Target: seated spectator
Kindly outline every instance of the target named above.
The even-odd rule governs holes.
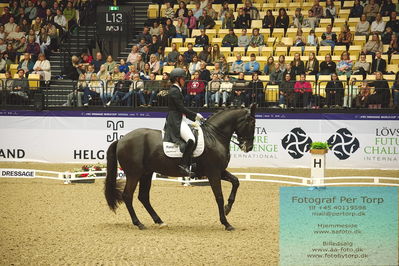
[[[228,11],[222,21],[222,29],[227,29],[234,28],[235,24],[234,22],[235,18],[234,15],[233,10]]]
[[[206,10],[207,13],[212,19],[217,20],[218,18],[218,14],[215,10],[214,8],[213,10],[212,3],[210,2],[208,2],[206,6],[203,10]]]
[[[205,34],[205,30],[203,29],[200,30],[200,35],[198,36],[196,36],[195,41],[195,45],[193,46],[198,47],[203,47],[209,45],[209,37]]]
[[[363,12],[363,7],[360,2],[360,0],[355,0],[354,2],[354,6],[351,8],[349,16],[351,18],[355,18],[359,17],[360,18],[362,16]]]
[[[299,107],[310,108],[311,106],[312,87],[310,82],[306,81],[306,75],[302,74],[299,81],[295,82],[294,89],[294,107]]]
[[[214,44],[213,46],[212,55],[211,53],[212,63],[215,64],[219,60],[221,55],[220,48],[218,44]]]
[[[380,7],[379,6],[379,5],[375,3],[375,0],[369,0],[369,2],[364,8],[363,13],[366,15],[367,19],[370,23],[375,20],[376,17],[379,12]]]
[[[242,29],[242,33],[238,38],[238,46],[241,47],[246,47],[246,48],[248,47],[250,43],[250,39],[247,35],[247,31],[246,29]]]
[[[304,46],[306,45],[306,41],[304,36],[303,35],[303,31],[299,28],[298,28],[296,36],[294,42],[294,46]]]
[[[154,35],[158,36],[160,33],[160,28],[162,28],[162,24],[161,26],[158,21],[154,21],[153,24],[154,25],[150,28],[149,33],[152,37]]]
[[[302,27],[309,27],[313,29],[313,31],[318,24],[318,19],[314,14],[313,10],[309,10],[308,13],[308,17],[303,20]]]
[[[15,45],[15,49],[18,56],[22,55],[25,51],[26,53],[27,46],[27,42],[25,37],[22,37],[19,42],[18,41]]]
[[[166,22],[164,29],[166,36],[168,36],[169,39],[175,38],[176,34],[176,28],[173,24],[173,21],[171,19],[167,19]]]
[[[221,82],[219,93],[220,94],[222,95],[222,107],[228,106],[227,105],[227,101],[230,97],[232,91],[233,85],[233,84],[231,81],[229,76],[227,75],[226,74]]]
[[[392,40],[392,36],[394,35],[392,30],[391,28],[387,26],[381,36],[381,40],[383,44],[390,44],[391,40]]]
[[[326,18],[331,18],[334,22],[334,18],[338,17],[337,16],[337,11],[335,7],[334,2],[333,0],[326,0],[326,9],[325,7],[323,16]]]
[[[187,64],[191,63],[193,57],[197,55],[197,54],[193,49],[193,45],[192,43],[188,43],[188,46],[187,44],[188,49],[183,55]]]
[[[67,21],[61,9],[57,9],[56,14],[55,18],[54,16],[54,21],[55,25],[60,31],[60,35],[64,35],[62,34],[67,31]]]
[[[323,7],[320,5],[320,1],[318,0],[314,0],[314,4],[311,9],[312,10],[315,17],[319,20],[321,19],[324,13],[323,11]]]
[[[366,55],[363,53],[361,53],[359,57],[359,60],[354,64],[353,69],[353,74],[356,75],[363,75],[363,79],[365,79],[368,73],[370,73],[371,68],[371,64],[366,60]]]
[[[394,33],[398,34],[399,32],[399,20],[397,18],[397,14],[396,12],[392,12],[390,16],[390,20],[386,23],[386,27],[390,27]]]
[[[41,53],[38,55],[38,59],[35,64],[33,68],[33,74],[39,74],[42,80],[49,81],[51,78],[51,66],[49,61],[48,61],[43,53]]]
[[[188,10],[188,16],[184,18],[184,22],[187,26],[188,27],[190,36],[191,36],[193,28],[194,29],[196,29],[197,25],[197,19],[194,15],[192,10]]]
[[[272,10],[270,9],[266,11],[266,16],[264,16],[262,23],[262,28],[266,28],[273,29],[275,25],[275,18],[272,13]]]
[[[149,63],[145,63],[144,67],[140,72],[140,78],[143,80],[148,80],[150,79],[150,75],[152,72],[151,73],[151,68]]]
[[[244,72],[244,66],[245,64],[243,60],[242,62],[241,56],[242,55],[238,54],[236,55],[236,59],[232,64],[230,73],[234,75],[235,75],[241,72]]]
[[[168,47],[169,45],[169,41],[168,37],[165,32],[163,27],[161,26],[159,30],[158,41],[160,46],[164,47]]]
[[[77,80],[82,73],[84,73],[84,65],[79,63],[79,59],[76,55],[72,56],[70,61],[66,63],[65,67],[64,68],[63,74],[67,79],[76,80]],[[26,57],[29,58],[29,53],[27,53]],[[32,70],[33,72],[33,67]]]
[[[9,20],[12,15],[10,12],[10,8],[6,6],[5,8],[4,6],[3,13],[5,13],[1,15],[0,20],[0,24],[4,25],[9,22]],[[36,13],[35,16],[36,18]]]
[[[12,88],[10,92],[9,91],[10,97],[10,103],[13,104],[27,104],[29,100],[29,86],[28,81],[25,76],[24,70],[20,69],[17,73],[18,74],[18,78],[14,79],[13,81],[9,82]]]
[[[377,51],[375,55],[375,57],[372,62],[371,70],[371,74],[372,73],[376,74],[376,72],[386,73],[386,68],[387,64],[385,59],[382,58],[382,53],[379,51]]]
[[[287,73],[288,74],[291,76],[291,80],[296,80],[296,73],[293,69],[291,64],[290,63],[286,63],[288,64],[285,64],[285,68],[281,75],[281,80],[279,81],[282,81]],[[280,68],[281,70],[281,67]]]
[[[293,107],[294,87],[295,81],[291,81],[291,76],[290,74],[286,74],[283,81],[279,83],[279,107],[282,108]]]
[[[182,1],[180,2],[179,3],[179,7],[176,12],[175,15],[176,18],[181,18],[183,19],[188,16],[188,11],[189,11],[186,6],[186,3]]]
[[[229,34],[225,35],[222,41],[222,46],[225,47],[237,47],[238,45],[238,37],[235,35],[234,30],[232,27],[230,30],[229,28]]]
[[[269,78],[270,80],[268,84],[271,85],[276,85],[280,84],[280,83],[283,79],[283,72],[280,67],[280,63],[279,62],[275,62],[274,71],[273,69],[270,73],[270,77]]]
[[[138,46],[134,45],[131,47],[131,51],[128,56],[126,60],[127,63],[130,64],[135,64],[135,62],[136,62],[139,55],[140,55]]]
[[[279,14],[276,19],[275,28],[282,28],[287,29],[289,25],[289,18],[287,14],[285,9],[284,8],[280,8],[279,10]]]
[[[200,61],[199,63],[197,55],[194,55],[191,62],[190,63],[188,68],[191,75],[195,74],[194,73],[199,71],[200,67]]]
[[[149,52],[150,54],[154,54],[157,53],[158,50],[160,46],[158,40],[158,38],[155,34],[153,37],[152,35],[152,40],[150,45],[149,46]]]
[[[160,74],[160,70],[162,69],[160,69],[161,65],[160,67],[160,62],[158,58],[155,54],[152,54],[150,57],[150,61],[149,61],[151,72],[152,73],[157,74],[155,75]]]
[[[325,61],[321,62],[320,66],[320,70],[319,74],[322,75],[330,75],[336,72],[336,63],[332,61],[332,58],[330,54],[327,54],[325,57]]]
[[[7,36],[7,34],[6,34],[4,29],[4,25],[0,25],[0,39],[5,40]]]
[[[342,83],[338,78],[337,74],[333,73],[332,75],[331,73],[331,81],[328,82],[325,89],[326,95],[326,103],[327,107],[342,107],[343,103],[344,92],[344,88]]]
[[[40,52],[44,54],[47,54],[50,46],[51,42],[50,36],[48,34],[46,29],[45,28],[41,28],[40,33],[38,37],[38,42],[40,46]]]
[[[247,95],[248,95],[249,86],[249,82],[245,81],[245,77],[243,72],[240,72],[238,78],[234,83],[233,86],[232,97],[232,101],[231,105],[245,107],[249,98]]]
[[[47,25],[50,24],[54,24],[54,16],[51,11],[51,9],[46,9],[46,11],[45,15],[42,19],[43,23]],[[20,23],[17,24],[22,24],[22,18],[24,18],[24,14],[21,14],[21,17],[18,19],[20,19]]]
[[[185,105],[187,106],[194,107],[198,107],[202,106],[202,104],[205,92],[205,84],[204,82],[199,80],[199,73],[197,70],[195,73],[194,71],[193,79],[188,82],[187,85],[187,92],[185,96]]]
[[[211,75],[215,74],[219,75],[223,75],[224,74],[221,68],[221,66],[219,62],[217,62],[214,64],[214,68],[211,72]]]
[[[104,89],[103,82],[99,80],[97,75],[94,73],[90,75],[90,81],[84,90],[83,100],[83,104],[84,106],[88,106],[89,105],[89,101],[93,99],[101,99],[101,96],[100,96],[103,92]],[[107,103],[103,102],[103,106],[104,105]]]
[[[146,43],[146,44],[150,44],[152,40],[152,36],[149,32],[149,29],[146,25],[143,29],[143,32],[139,34],[138,39],[141,40],[139,39],[144,39]]]
[[[67,95],[67,101],[65,104],[66,106],[70,106],[69,107],[74,105],[75,102],[78,107],[79,107],[83,106],[82,99],[83,99],[84,91],[87,85],[86,80],[85,74],[81,74],[76,79],[80,80],[77,83],[76,87],[72,92]]]
[[[247,14],[245,14],[243,8],[240,8],[238,12],[238,15],[234,23],[235,23],[235,28],[240,29],[245,29],[249,28],[249,20],[247,16]]]
[[[258,28],[254,28],[252,32],[252,35],[250,39],[249,46],[254,47],[260,47],[265,45],[264,38],[264,36],[259,33],[259,29]]]
[[[182,18],[178,18],[178,22],[176,26],[176,38],[182,38],[184,39],[188,37],[189,33],[188,27],[187,26],[184,22]]]
[[[104,64],[107,72],[108,71],[110,74],[113,71],[116,65],[116,63],[113,59],[112,55],[108,55],[105,63]]]
[[[394,84],[393,85],[392,90],[393,102],[394,108],[398,109],[399,107],[399,71],[396,75]]]
[[[280,69],[281,71],[285,71],[286,66],[285,57],[284,55],[280,55],[278,60]]]
[[[3,54],[3,58],[6,60],[7,68],[8,70],[10,67],[10,65],[15,63],[16,61],[16,52],[12,45],[13,44],[7,44],[6,50]]]
[[[295,76],[297,75],[304,74],[305,72],[305,66],[303,61],[302,61],[299,53],[297,53],[294,55],[294,59],[291,63],[291,67],[293,72]]]
[[[129,91],[122,99],[122,101],[126,100],[128,106],[133,106],[133,99],[137,94],[138,98],[140,107],[147,106],[152,106],[153,101],[155,100],[156,94],[156,90],[152,90],[148,87],[153,87],[151,86],[145,86],[145,84],[140,78],[140,77],[139,73],[137,73],[132,76],[132,80],[130,85],[129,87]],[[150,76],[150,80],[155,80],[155,74],[151,72]]]
[[[304,20],[304,17],[301,12],[301,8],[296,8],[294,16],[294,18],[292,26],[296,28],[301,28]]]
[[[266,63],[264,67],[264,71],[263,71],[265,75],[269,75],[274,69],[275,63],[274,65],[274,60],[273,56],[269,56]]]
[[[172,43],[172,51],[168,53],[167,57],[166,58],[167,65],[172,66],[172,65],[176,65],[178,57],[179,57],[180,53],[178,52],[176,43]]]
[[[260,64],[256,61],[256,55],[252,53],[250,56],[250,61],[246,63],[244,67],[245,69],[245,73],[247,74],[251,74],[255,72],[258,72],[260,68]]]
[[[352,43],[353,39],[353,35],[350,30],[349,26],[347,24],[343,26],[343,30],[342,31],[339,35],[337,45],[345,45],[349,50],[349,48]]]
[[[353,102],[352,106],[356,108],[368,108],[368,104],[370,93],[370,89],[368,85],[367,81],[363,81],[362,84],[359,89],[359,93],[358,93],[353,101]]]
[[[314,29],[311,29],[307,38],[307,42],[306,44],[310,46],[318,46],[318,39],[316,35],[315,36],[315,32]]]
[[[229,2],[225,1],[226,2],[223,2],[221,9],[218,15],[218,19],[223,21],[224,18],[226,14],[232,10],[232,9],[229,8]]]
[[[35,62],[33,62],[30,58],[30,54],[28,53],[24,53],[23,58],[19,63],[18,65],[18,69],[23,69],[25,74],[27,75],[31,73],[33,70],[33,69]],[[78,75],[77,73],[76,78]]]
[[[127,80],[131,80],[134,74],[138,73],[140,72],[136,69],[135,65],[129,65],[128,67],[128,71],[125,75],[124,79]]]
[[[168,19],[172,19],[172,21],[175,17],[175,13],[172,5],[170,1],[166,1],[165,3],[166,7],[164,17]]]
[[[376,19],[371,24],[370,30],[373,34],[374,33],[382,34],[380,33],[384,32],[386,24],[382,19],[382,17],[380,13],[379,12],[376,16]]]
[[[206,62],[202,61],[200,63],[200,69],[198,70],[200,75],[199,78],[200,80],[205,81],[207,82],[211,80],[211,75],[210,71],[205,67],[207,66]]]
[[[203,29],[213,29],[216,23],[212,17],[208,15],[206,10],[203,10],[202,15],[198,20],[198,28]]]
[[[33,25],[32,23],[31,29],[33,30],[36,35],[40,34],[40,31],[43,26],[42,24],[43,24],[40,17],[38,17],[35,19],[35,23]]]
[[[322,40],[320,43],[321,46],[329,46],[334,47],[336,44],[337,40],[337,36],[335,32],[332,32],[332,26],[330,25],[328,25],[326,29],[326,32],[322,34]],[[315,0],[317,1],[319,0]]]
[[[15,22],[15,21],[14,17],[10,17],[9,22],[4,25],[5,32],[6,34],[10,34],[10,33],[15,31],[17,26],[18,26]]]
[[[70,31],[75,27],[77,26],[77,19],[76,10],[73,6],[73,4],[70,0],[69,2],[68,0],[66,8],[64,9],[63,13],[67,21],[68,25],[68,30]]]
[[[369,40],[363,47],[363,52],[366,54],[370,54],[374,56],[376,53],[377,52],[382,52],[383,50],[383,45],[380,40],[378,35],[379,34],[373,33],[371,38],[369,38]]]
[[[319,62],[316,57],[315,53],[311,52],[309,55],[309,58],[307,62],[306,61],[305,70],[305,74],[308,75],[317,75],[319,71]]]
[[[346,51],[341,54],[341,60],[338,62],[337,67],[337,71],[338,75],[345,75],[349,78],[351,76],[352,72],[353,63],[351,59],[350,61],[350,56],[348,52],[347,53]]]
[[[216,105],[218,107],[219,107],[220,95],[220,91],[219,93],[221,82],[221,81],[218,74],[213,74],[212,77],[212,79],[208,82],[207,87],[205,93],[205,102],[204,107],[212,106],[212,107]]]
[[[187,63],[184,55],[180,54],[178,55],[178,59],[175,65],[175,67],[179,68],[183,68],[183,67],[187,66],[188,69],[188,65]]]
[[[374,109],[384,108],[388,108],[389,107],[390,99],[390,92],[388,82],[383,78],[383,74],[380,72],[375,72],[376,80],[370,83],[369,84],[370,87],[374,88],[374,92],[369,96],[369,108]]]
[[[393,34],[391,38],[391,40],[389,44],[389,47],[387,53],[388,54],[390,55],[399,53],[399,51],[398,36],[395,34]]]
[[[368,36],[369,32],[370,25],[365,14],[362,14],[360,18],[360,22],[357,23],[355,30],[355,35],[360,36]]]
[[[105,83],[106,83],[106,82],[110,76],[109,72],[106,69],[104,65],[101,65],[100,69],[97,73],[98,79]]]
[[[259,78],[258,72],[254,72],[252,75],[252,81],[249,82],[249,86],[248,86],[251,91],[246,95],[249,96],[249,100],[248,104],[255,103],[260,107],[264,107],[265,105],[265,88],[262,81]]]
[[[97,72],[100,70],[101,64],[102,66],[105,62],[105,60],[104,60],[101,52],[97,52],[96,55],[96,59],[92,61],[92,63],[96,72]],[[129,59],[128,60],[129,62]]]
[[[27,7],[25,9],[25,13],[28,18],[32,21],[33,20],[37,17],[37,7],[33,4],[34,3],[31,0],[27,1]]]
[[[28,42],[27,46],[26,51],[27,52],[31,54],[33,60],[36,60],[40,52],[40,47],[39,45],[35,40],[33,36],[29,36]],[[0,40],[0,46],[1,44],[1,38]],[[1,51],[1,49],[0,48],[0,51],[3,52],[5,51]]]
[[[145,45],[142,50],[144,50],[141,53],[141,55],[143,62],[147,63],[151,60],[150,59],[151,54],[149,50],[149,46],[147,45]]]
[[[221,55],[219,59],[219,62],[223,75],[229,73],[229,65],[227,61],[225,56],[223,55]]]
[[[127,65],[125,60],[123,59],[120,60],[119,68],[120,72],[126,73],[125,74],[129,72],[129,66]],[[94,72],[94,67],[93,70]]]
[[[202,51],[199,53],[198,58],[200,61],[204,61],[207,64],[211,64],[212,62],[212,46],[204,46]]]
[[[195,2],[195,7],[196,8],[192,9],[193,13],[197,20],[198,22],[198,20],[202,15],[203,10],[200,6],[200,3],[199,2]]]

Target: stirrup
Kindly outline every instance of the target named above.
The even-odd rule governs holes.
[[[186,176],[191,177],[194,173],[190,171],[190,168],[188,166],[184,165],[178,165],[179,168],[184,176]]]

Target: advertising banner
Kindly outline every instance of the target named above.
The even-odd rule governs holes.
[[[331,147],[326,159],[326,168],[360,168],[399,169],[399,115],[382,115],[294,113],[276,114],[262,113],[257,115],[254,146],[253,151],[247,153],[241,152],[235,144],[231,143],[231,159],[229,167],[309,167],[310,161],[309,144],[314,141],[328,142]],[[0,161],[31,161],[57,163],[103,163],[106,159],[106,150],[110,144],[137,128],[150,128],[160,130],[164,127],[166,113],[160,112],[126,112],[52,111],[44,112],[22,111],[1,111],[0,116]]]

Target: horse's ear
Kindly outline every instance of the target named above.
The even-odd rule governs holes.
[[[256,109],[257,106],[254,102],[252,105],[251,103],[250,109],[250,113],[252,117],[255,117]]]

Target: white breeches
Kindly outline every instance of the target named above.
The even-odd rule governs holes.
[[[184,118],[185,117],[183,117],[180,128],[180,134],[183,140],[186,142],[191,139],[193,141],[195,141],[195,138],[192,132]]]

